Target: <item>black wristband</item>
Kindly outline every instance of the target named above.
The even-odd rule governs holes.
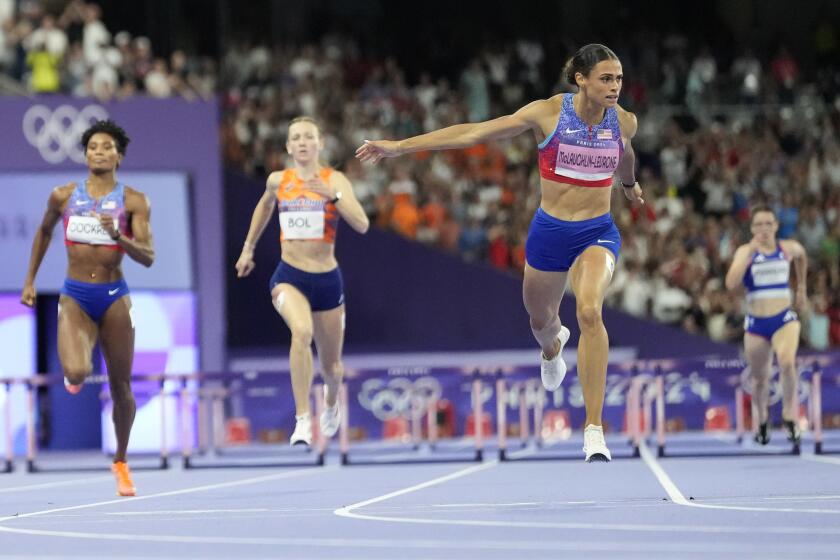
[[[622,187],[627,188],[634,188],[636,183],[635,181],[631,184],[630,185],[626,184],[622,181],[621,182]]]
[[[122,236],[120,231],[118,229],[116,232],[116,236],[110,236],[113,241],[118,241],[121,237]]]

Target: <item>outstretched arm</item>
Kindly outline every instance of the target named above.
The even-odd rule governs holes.
[[[356,157],[363,162],[377,163],[380,159],[426,150],[440,150],[464,148],[488,141],[513,137],[527,130],[538,128],[538,118],[550,109],[548,101],[539,100],[526,105],[514,113],[488,121],[455,125],[399,141],[367,141],[356,150]]]
[[[34,286],[35,278],[52,238],[53,231],[57,223],[61,218],[63,206],[72,191],[61,186],[53,190],[49,198],[47,207],[41,223],[36,231],[32,246],[29,264],[21,296],[21,303],[29,307],[33,307],[35,303],[36,293]]]
[[[248,276],[255,266],[253,255],[255,247],[266,227],[273,213],[276,202],[275,190],[279,182],[280,175],[276,172],[270,174],[266,182],[266,189],[257,204],[253,213],[251,223],[239,258],[235,266],[239,278]]]

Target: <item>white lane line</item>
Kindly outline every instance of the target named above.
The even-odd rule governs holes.
[[[5,488],[1,488],[0,493],[5,493],[22,492],[37,489],[50,488],[63,486],[93,482],[98,482],[106,480],[113,480],[111,475],[104,476],[82,478],[71,480],[65,480],[45,483]]]
[[[762,498],[765,500],[778,501],[800,501],[823,500],[835,500],[840,499],[840,495],[813,495],[811,496],[788,496],[766,497]]]
[[[396,497],[417,491],[484,470],[494,467],[498,464],[498,460],[493,460],[488,462],[462,469],[446,475],[412,486],[347,506],[339,508],[334,511],[336,515],[344,517],[366,518],[368,517],[353,513],[353,510]]]
[[[801,457],[806,460],[823,463],[840,465],[840,457],[832,457],[820,455],[808,454],[802,454]]]
[[[482,507],[500,508],[501,507],[518,507],[529,506],[546,505],[546,502],[524,502],[502,503],[482,503],[460,503],[438,504],[431,504],[427,506],[414,506],[412,507],[450,508],[459,508]],[[563,502],[556,502],[562,504]]]
[[[151,494],[92,503],[33,512],[3,517],[0,517],[0,523],[12,520],[39,516],[68,511],[93,508],[113,504],[127,504],[150,499],[187,494],[198,492],[249,485],[274,480],[303,476],[337,470],[337,466],[330,466],[317,469],[309,468],[266,475],[221,483],[204,485],[190,488]],[[13,529],[0,525],[0,532],[20,532],[16,529]]]
[[[117,516],[152,516],[175,515],[198,515],[224,513],[259,513],[274,512],[279,511],[266,508],[246,508],[242,509],[213,509],[191,510],[172,510],[113,512],[104,512],[104,515]]]
[[[694,505],[689,502],[661,466],[650,451],[644,439],[641,438],[639,446],[640,456],[674,503],[681,505],[690,506]]]
[[[751,511],[785,513],[840,514],[840,509],[795,508],[776,508],[745,506],[732,506],[713,504],[699,503],[687,500],[674,482],[660,465],[658,461],[643,439],[639,447],[641,457],[673,502],[679,505],[707,509],[742,511]]]
[[[498,465],[498,460],[474,466],[403,489],[337,509],[333,512],[339,516],[365,520],[412,524],[469,526],[478,527],[505,527],[549,529],[596,530],[608,530],[642,532],[751,534],[762,533],[840,535],[840,529],[805,527],[757,527],[717,526],[644,524],[619,524],[597,523],[530,522],[401,517],[358,513],[354,510],[475,473]],[[701,507],[706,506],[689,502],[671,481],[670,486],[675,496],[679,496],[686,505]],[[669,481],[667,474],[659,467],[660,474]]]
[[[405,549],[456,550],[503,550],[562,551],[648,552],[697,553],[697,544],[678,541],[674,542],[650,541],[633,543],[629,542],[604,542],[559,540],[547,541],[541,539],[521,540],[478,540],[392,539],[327,538],[321,537],[309,538],[230,537],[133,534],[119,534],[109,533],[101,534],[64,531],[16,530],[15,532],[37,536],[54,536],[94,540],[187,544],[198,545],[236,545],[290,546],[311,548],[342,548],[348,550],[364,548],[399,550]],[[755,543],[703,543],[703,550],[710,552],[739,552],[752,555],[757,551]],[[769,555],[762,553],[764,558],[788,558],[803,551],[800,544],[787,545],[774,543]],[[836,546],[831,544],[822,545],[808,544],[808,554],[836,558]],[[599,524],[598,529],[607,531],[612,527]]]

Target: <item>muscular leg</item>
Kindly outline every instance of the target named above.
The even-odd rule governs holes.
[[[101,320],[100,342],[107,367],[110,391],[113,404],[113,418],[117,443],[117,447],[114,462],[126,462],[126,455],[130,434],[136,411],[136,404],[131,387],[131,371],[133,362],[135,331],[130,313],[131,303],[129,296],[124,296],[110,306]]]
[[[289,284],[282,283],[275,286],[271,293],[273,304],[291,331],[292,337],[290,349],[290,363],[293,393],[296,407],[296,416],[310,413],[310,393],[313,374],[313,364],[311,348],[313,337],[313,324],[311,308],[307,299],[298,289]]]
[[[609,347],[608,335],[601,316],[604,295],[611,279],[611,272],[614,259],[613,254],[603,247],[590,246],[575,261],[571,269],[571,284],[577,301],[577,316],[581,333],[578,349],[578,375],[582,386],[586,412],[586,425],[600,426],[602,422],[602,413],[604,400]]]
[[[756,413],[754,421],[758,424],[763,424],[768,421],[769,413],[768,407],[769,403],[769,385],[772,361],[772,349],[770,344],[765,338],[749,333],[744,334],[744,345],[745,355],[749,365],[752,385],[751,391],[752,395],[753,409]]]
[[[772,335],[771,344],[778,361],[783,394],[783,407],[782,416],[784,420],[797,421],[799,416],[798,411],[798,394],[797,390],[798,374],[796,367],[796,355],[798,347],[801,326],[798,321],[793,321],[786,324]]]
[[[312,314],[314,330],[314,337],[326,389],[325,401],[328,406],[332,407],[336,404],[338,386],[343,376],[344,370],[341,355],[344,338],[345,308],[343,304],[336,308]]]
[[[92,351],[99,333],[99,328],[74,299],[65,295],[61,295],[59,302],[58,333],[58,348],[59,358],[65,378],[72,385],[81,385],[92,370]]]
[[[559,308],[565,289],[568,272],[550,272],[537,270],[526,264],[524,273],[523,288],[523,299],[525,307],[530,319],[531,328],[547,359],[551,359],[559,352],[560,344],[556,337],[560,330]]]

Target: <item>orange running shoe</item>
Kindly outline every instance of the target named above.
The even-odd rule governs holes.
[[[130,470],[126,462],[121,461],[112,463],[111,469],[116,478],[117,484],[117,495],[122,496],[136,496],[136,489],[131,479],[131,475]]]
[[[69,382],[65,376],[64,381],[65,388],[68,392],[74,395],[78,394],[83,388],[83,384],[74,385]]]

